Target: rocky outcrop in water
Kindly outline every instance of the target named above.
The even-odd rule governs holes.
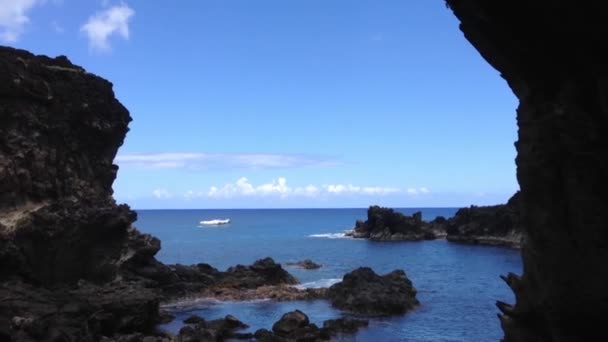
[[[521,191],[521,221],[526,237],[522,250],[523,262],[523,276],[509,275],[504,278],[515,293],[516,305],[498,304],[503,314],[500,318],[506,342],[583,341],[608,341],[608,330],[604,327],[608,310],[608,229],[608,187],[605,181],[608,168],[608,134],[608,72],[606,40],[608,33],[608,3],[599,1],[514,0],[510,1],[448,0],[447,4],[461,22],[460,29],[485,60],[498,70],[519,100],[518,110],[517,175]]]
[[[523,230],[520,222],[519,191],[504,205],[486,206],[474,206],[459,209],[454,216],[446,221],[447,233],[447,241],[460,242],[475,244],[494,245],[520,248],[523,240]]]
[[[454,216],[448,219],[440,216],[430,221],[423,221],[421,212],[417,212],[411,215],[406,215],[389,208],[374,206],[368,208],[366,221],[357,221],[354,229],[346,234],[355,238],[365,238],[376,241],[410,241],[429,240],[446,237],[448,241],[476,244],[493,245],[520,248],[523,238],[520,220],[519,193],[516,193],[506,204],[491,206],[474,206],[459,209]]]
[[[445,236],[445,230],[442,224],[443,221],[435,222],[427,222],[423,221],[421,212],[417,212],[410,216],[405,215],[390,208],[386,208],[377,206],[370,206],[367,211],[367,221],[362,221],[358,220],[355,227],[352,231],[347,233],[347,236],[351,236],[355,238],[367,238],[371,240],[382,241],[412,241],[433,239]]]
[[[345,275],[342,281],[331,286],[327,294],[330,301],[333,306],[342,310],[360,314],[371,315],[392,315],[403,314],[417,306],[419,302],[416,298],[417,292],[403,270],[396,270],[382,276],[378,275],[371,269],[367,267],[361,267]]]

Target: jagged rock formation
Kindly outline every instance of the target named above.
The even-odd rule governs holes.
[[[382,241],[412,241],[433,239],[445,236],[445,229],[443,220],[428,222],[423,221],[421,212],[417,212],[410,216],[397,212],[390,208],[386,208],[377,206],[370,206],[367,211],[367,221],[362,221],[358,220],[353,230],[346,235],[356,238],[367,238],[371,240]]]
[[[355,238],[365,238],[377,241],[410,241],[429,240],[446,237],[449,241],[457,242],[513,247],[520,248],[523,237],[520,222],[519,193],[516,193],[506,204],[491,206],[474,206],[459,209],[454,216],[448,219],[440,216],[429,222],[422,220],[421,212],[417,212],[411,215],[405,215],[392,209],[375,206],[369,206],[367,213],[367,221],[358,220],[354,229],[346,234]]]
[[[253,288],[259,286],[292,284],[297,281],[270,258],[261,260],[250,266],[236,266],[223,273],[206,264],[189,266],[161,264],[154,257],[160,248],[160,241],[152,236],[140,233],[131,225],[137,216],[127,205],[117,205],[112,196],[112,184],[116,176],[117,166],[111,163],[128,130],[129,112],[115,99],[111,83],[74,65],[65,57],[51,58],[0,46],[0,270],[0,341],[95,341],[104,336],[114,336],[116,340],[129,340],[129,336],[118,336],[124,333],[154,333],[154,326],[160,321],[159,306],[160,301],[198,294],[211,286],[229,286],[234,289]]]
[[[342,281],[331,286],[327,294],[331,304],[339,309],[359,314],[372,315],[392,315],[403,314],[417,306],[419,302],[416,298],[417,292],[412,283],[403,270],[395,270],[385,275],[381,276],[377,274],[369,267],[361,267],[345,275]]]
[[[474,206],[459,209],[454,216],[445,221],[445,225],[447,230],[447,240],[454,242],[460,242],[477,244],[507,246],[512,247],[521,247],[523,237],[520,223],[519,192],[510,198],[507,204],[491,206]]]
[[[501,322],[507,342],[580,341],[607,341],[608,333],[605,324],[608,307],[608,228],[608,184],[604,181],[608,168],[608,134],[608,51],[605,47],[608,34],[608,4],[600,1],[583,1],[515,0],[509,1],[447,0],[447,4],[461,22],[460,29],[485,59],[500,72],[520,102],[517,111],[519,138],[517,145],[517,175],[521,191],[521,222],[527,236],[522,251],[524,268],[522,278],[510,274],[505,279],[516,295],[515,307],[500,302]]]

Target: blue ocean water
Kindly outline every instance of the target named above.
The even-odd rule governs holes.
[[[309,258],[324,266],[319,270],[308,270],[286,267],[300,282],[311,286],[331,283],[339,280],[346,273],[360,266],[369,266],[379,273],[384,273],[403,268],[417,289],[421,307],[403,316],[370,320],[370,326],[348,340],[361,341],[498,341],[503,336],[496,315],[495,300],[514,302],[513,295],[498,275],[510,272],[521,273],[520,251],[503,248],[455,244],[442,240],[415,242],[376,242],[342,238],[343,231],[353,227],[356,219],[365,219],[367,209],[266,209],[261,210],[140,210],[136,224],[141,231],[152,234],[161,240],[162,248],[156,257],[163,262],[188,264],[206,262],[221,270],[236,264],[250,264],[257,259],[269,256],[281,263]],[[180,329],[180,320],[195,312],[208,320],[232,314],[251,326],[252,331],[262,328],[268,328],[286,312],[297,308],[307,313],[311,321],[318,324],[327,319],[342,316],[341,312],[330,307],[326,301],[276,303],[271,301],[235,302],[200,302],[185,308],[176,309],[177,320],[164,327],[174,332]],[[421,210],[425,219],[432,219],[438,215],[451,217],[457,208],[409,208],[398,210],[408,214]],[[199,221],[230,218],[231,224],[216,226],[200,226]]]

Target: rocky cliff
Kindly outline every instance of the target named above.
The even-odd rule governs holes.
[[[260,260],[250,266],[236,266],[223,273],[206,264],[187,266],[161,264],[154,257],[160,248],[160,241],[152,236],[140,233],[131,225],[137,216],[127,205],[117,205],[112,197],[112,185],[118,168],[112,162],[128,130],[129,112],[115,99],[111,83],[74,65],[65,57],[49,58],[6,47],[0,48],[0,341],[98,341],[103,335],[118,338],[123,333],[163,334],[153,331],[160,319],[159,306],[160,301],[198,294],[212,286],[233,288],[237,291],[268,285],[292,284],[297,281],[270,258]]]
[[[447,0],[447,4],[461,22],[460,27],[465,36],[488,62],[499,71],[519,100],[517,111],[519,138],[517,144],[517,175],[521,191],[521,222],[527,236],[522,252],[524,269],[521,277],[510,275],[504,278],[516,294],[515,306],[499,303],[502,314],[500,318],[507,342],[540,341],[608,341],[608,331],[604,325],[608,308],[608,228],[608,186],[604,179],[608,173],[608,134],[608,51],[605,46],[608,33],[608,4],[601,1],[578,1],[522,0],[500,1],[470,0]]]

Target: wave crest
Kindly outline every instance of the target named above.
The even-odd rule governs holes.
[[[294,285],[294,287],[302,290],[305,289],[323,288],[327,288],[334,284],[335,284],[342,281],[344,279],[340,278],[323,278],[325,279],[320,279],[315,281],[303,283],[302,284]]]

